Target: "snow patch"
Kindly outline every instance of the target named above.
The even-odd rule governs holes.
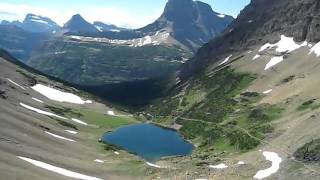
[[[43,162],[39,161],[24,157],[18,156],[16,157],[18,158],[25,161],[30,163],[36,166],[56,173],[62,175],[69,177],[74,178],[85,180],[102,180],[102,179],[90,176],[85,175],[75,172],[65,169],[48,164]]]
[[[254,56],[252,60],[256,60],[256,59],[260,58],[260,55],[258,54]]]
[[[41,114],[49,116],[58,118],[63,119],[65,119],[66,121],[67,118],[54,114],[50,112],[44,111],[30,106],[23,103],[20,103],[21,106],[25,108],[35,112]]]
[[[17,83],[8,78],[7,79],[8,81],[16,86],[20,87],[21,89],[25,90],[27,89]]]
[[[45,103],[43,101],[36,98],[32,97],[32,100],[36,101],[40,103]]]
[[[62,92],[62,91],[40,84],[38,84],[34,86],[33,85],[32,89],[43,95],[52,100],[60,102],[64,102],[78,104],[84,104],[87,102],[83,100],[78,96],[71,93]]]
[[[120,45],[124,45],[132,47],[139,47],[149,45],[158,45],[162,43],[166,43],[167,39],[170,37],[170,33],[166,32],[159,32],[154,35],[150,36],[148,35],[144,37],[134,39],[126,40],[113,39],[103,38],[99,38],[80,36],[67,36],[70,38],[76,40],[88,42],[94,42],[107,43]],[[110,30],[114,32],[119,32],[119,30],[113,29],[115,30]]]
[[[95,27],[98,31],[103,32],[103,28],[100,26],[96,25]]]
[[[78,132],[70,130],[64,130],[67,132],[73,134],[78,134]]]
[[[109,115],[114,116],[115,115],[114,111],[109,110],[107,113]]]
[[[309,44],[305,42],[298,44],[295,42],[293,37],[286,37],[285,35],[281,35],[281,37],[280,41],[274,44],[267,43],[260,48],[259,51],[260,52],[270,48],[277,47],[276,50],[277,52],[282,53],[287,52],[291,52],[301,47],[306,46]]]
[[[228,166],[223,163],[216,165],[209,165],[209,168],[218,169],[224,169],[228,167]]]
[[[65,137],[54,134],[47,131],[45,131],[45,133],[56,138],[61,139],[72,142],[76,142],[76,141],[72,139],[66,138]]]
[[[85,125],[89,125],[88,124],[78,119],[72,118],[71,120],[79,124]]]
[[[311,48],[311,49],[309,54],[313,53],[316,54],[317,58],[318,57],[320,56],[320,42],[316,44]]]
[[[48,22],[40,19],[31,19],[31,21],[43,24],[50,24]]]
[[[155,168],[161,168],[161,166],[155,164],[149,163],[151,162],[146,162],[147,165]]]
[[[281,161],[282,163],[282,159],[277,153],[264,151],[263,154],[265,157],[267,161],[271,161],[272,162],[272,166],[270,168],[263,170],[258,171],[254,177],[256,179],[262,179],[267,177],[275,173],[279,170],[280,166]]]
[[[273,90],[274,89],[270,89],[265,91],[264,90],[263,94],[268,94],[272,92]]]
[[[94,162],[100,163],[104,163],[104,161],[99,159],[95,159]]]
[[[231,54],[230,56],[226,57],[226,59],[219,64],[219,66],[223,64],[227,63],[232,56]]]
[[[276,65],[284,60],[283,56],[278,56],[280,57],[275,57],[271,58],[271,59],[266,65],[264,70],[267,70]]]

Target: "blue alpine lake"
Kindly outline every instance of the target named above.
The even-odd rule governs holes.
[[[113,132],[104,134],[103,137],[103,142],[110,144],[115,145],[129,152],[137,155],[148,161],[153,162],[158,160],[163,157],[183,155],[187,155],[191,153],[193,149],[193,145],[182,138],[176,131],[164,128],[151,124],[136,124],[122,127],[118,129]]]

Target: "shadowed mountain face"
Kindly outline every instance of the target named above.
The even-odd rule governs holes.
[[[73,16],[72,17],[63,27],[63,31],[65,32],[78,33],[97,33],[98,31],[98,29],[93,25],[88,22],[78,14],[77,14]]]
[[[152,32],[164,30],[169,31],[173,36],[176,39],[189,48],[195,50],[200,46],[219,34],[229,25],[233,19],[232,17],[220,14],[213,11],[211,7],[207,4],[198,1],[186,0],[169,0],[161,17],[153,23],[139,30],[146,32]]]
[[[316,0],[252,0],[250,4],[244,9],[238,17],[223,33],[201,48],[192,60],[185,64],[181,71],[180,76],[182,79],[186,79],[194,73],[201,70],[205,67],[218,61],[221,56],[232,52],[244,50],[248,47],[263,43],[271,40],[272,41],[281,34],[285,34],[287,36],[294,37],[296,41],[302,41],[306,40],[310,42],[316,42],[320,40],[320,19],[318,18],[320,14],[320,1]]]
[[[41,46],[42,42],[48,40],[51,36],[47,33],[38,33],[30,32],[26,31],[21,28],[14,25],[0,25],[0,48],[6,49],[9,52],[17,58],[23,62],[25,62],[29,59],[31,55],[33,50]]]

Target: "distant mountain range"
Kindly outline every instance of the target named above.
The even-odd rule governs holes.
[[[55,33],[61,30],[58,24],[53,21],[49,18],[32,14],[27,14],[23,22],[22,23],[18,21],[8,22],[10,21],[2,21],[1,25],[13,25],[21,28],[29,32],[42,32]]]
[[[70,82],[80,84],[95,84],[116,83],[126,81],[144,80],[166,76],[173,73],[195,53],[198,48],[221,33],[234,19],[230,16],[224,15],[213,11],[209,5],[198,1],[188,0],[169,0],[166,5],[163,14],[156,20],[152,23],[140,29],[127,29],[97,21],[92,24],[84,19],[79,13],[75,15],[61,27],[48,18],[32,14],[28,14],[22,23],[15,21],[13,22],[3,21],[0,27],[0,47],[7,50],[22,61],[35,68],[43,72]]]

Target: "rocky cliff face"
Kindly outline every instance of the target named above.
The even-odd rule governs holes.
[[[161,17],[153,23],[139,30],[148,33],[152,32],[161,31],[165,30],[171,33],[173,37],[189,48],[195,50],[200,46],[219,34],[222,31],[229,25],[233,19],[231,16],[224,15],[214,12],[208,4],[203,3],[199,1],[185,0],[169,0]]]
[[[280,34],[284,34],[287,36],[294,37],[296,41],[301,41],[318,42],[320,39],[320,1],[316,0],[252,0],[250,4],[243,10],[235,21],[220,35],[200,49],[193,59],[186,64],[182,69],[180,73],[180,78],[185,79],[208,65],[218,61],[221,56],[231,52],[240,51],[252,46],[264,43],[268,41],[274,41]]]

